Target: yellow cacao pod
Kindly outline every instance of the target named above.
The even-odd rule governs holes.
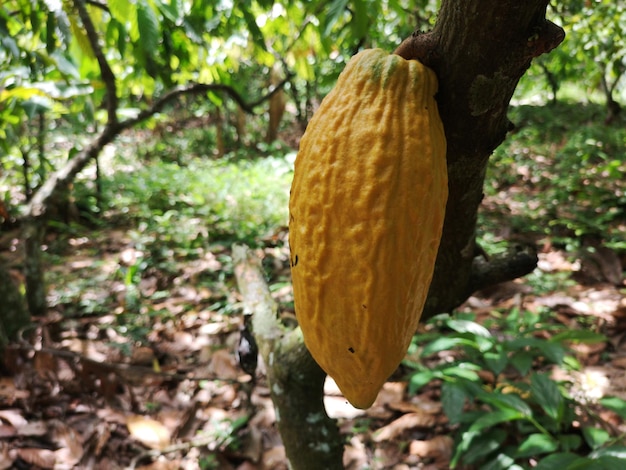
[[[442,231],[447,195],[446,141],[436,102],[437,80],[434,72],[415,60],[406,60],[378,49],[361,51],[351,59],[311,120],[301,141],[296,161],[290,199],[290,257],[296,315],[307,347],[322,369],[333,378],[348,401],[358,408],[370,407],[382,386],[403,359],[418,324],[432,277]]]

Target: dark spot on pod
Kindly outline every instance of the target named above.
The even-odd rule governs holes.
[[[353,347],[349,347],[348,350],[350,353],[354,354],[355,352],[354,348]]]
[[[298,255],[294,255],[296,256],[292,259],[291,264],[292,267],[296,266],[298,263]]]
[[[362,308],[365,309],[367,309],[367,306],[364,304],[362,304]]]

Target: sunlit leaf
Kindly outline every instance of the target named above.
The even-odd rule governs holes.
[[[124,24],[131,17],[134,12],[134,2],[126,0],[108,0],[107,4],[112,17],[120,23]]]
[[[73,36],[80,49],[84,55],[91,58],[95,58],[94,53],[88,38],[84,30],[76,20],[74,16],[69,16],[70,26]]]
[[[464,346],[475,347],[476,343],[473,341],[465,338],[455,337],[451,337],[443,336],[428,344],[423,348],[422,352],[422,356],[427,357],[438,352],[452,349],[458,346]]]
[[[519,395],[508,393],[500,393],[483,391],[477,396],[480,400],[501,410],[514,410],[525,416],[532,416],[532,411],[528,403],[518,396]]]
[[[506,408],[504,409],[499,409],[484,415],[479,418],[471,425],[469,430],[472,432],[478,432],[482,430],[504,422],[508,422],[526,418],[525,415],[517,410],[512,408]]]
[[[452,319],[446,320],[446,325],[450,328],[460,333],[469,333],[487,338],[491,338],[491,334],[488,329],[481,325],[475,322],[466,320]]]
[[[598,449],[591,453],[590,456],[592,458],[609,457],[618,458],[623,460],[622,464],[626,463],[626,446],[614,445],[616,446],[612,446]]]
[[[131,436],[150,448],[157,449],[162,449],[170,444],[170,432],[165,426],[158,421],[138,415],[133,415],[128,417],[126,423]]]
[[[264,36],[257,24],[256,21],[255,15],[250,11],[247,3],[243,2],[239,5],[244,18],[244,19],[256,45],[260,47],[263,51],[267,49]]]
[[[19,86],[20,87],[16,87],[8,89],[5,88],[0,91],[0,102],[5,101],[9,99],[16,99],[25,100],[33,97],[34,96],[45,96],[45,93],[41,90],[36,88]]]
[[[348,0],[333,0],[327,8],[327,13],[324,19],[323,30],[323,36],[327,36],[331,34],[332,29],[339,19],[339,18],[345,14],[347,3],[348,5]]]
[[[558,447],[558,442],[551,436],[544,434],[537,433],[528,435],[520,444],[515,454],[517,458],[533,457],[542,454],[554,452]]]
[[[155,0],[154,4],[155,3],[158,9],[167,19],[173,23],[176,23],[181,20],[181,15],[183,8],[181,4],[181,0],[172,0],[164,2],[160,0]]]

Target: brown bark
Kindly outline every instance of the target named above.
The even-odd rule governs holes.
[[[545,19],[547,0],[508,0],[496,2],[481,0],[468,1],[444,0],[433,32],[425,34],[415,34],[400,45],[395,53],[407,58],[420,60],[434,70],[439,78],[439,91],[437,98],[448,144],[449,197],[443,233],[436,268],[423,318],[455,308],[486,280],[492,283],[509,280],[532,271],[536,263],[536,257],[530,252],[522,260],[518,254],[510,259],[510,269],[503,269],[504,260],[498,260],[494,273],[489,274],[489,264],[477,262],[475,239],[477,212],[483,197],[483,185],[488,159],[494,149],[501,143],[512,126],[507,117],[509,102],[519,80],[530,65],[532,59],[555,48],[564,38],[564,30]]]
[[[269,118],[266,139],[266,143],[271,143],[277,139],[280,123],[285,111],[286,103],[284,89],[281,89],[271,97],[269,101],[269,112],[268,110]],[[280,81],[278,67],[274,66],[270,73],[270,86],[275,87]]]

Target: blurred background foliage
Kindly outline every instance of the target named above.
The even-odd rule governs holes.
[[[134,116],[167,94],[194,82],[217,86],[201,94],[184,94],[168,108],[123,134],[84,170],[50,214],[51,227],[74,230],[77,223],[103,227],[119,216],[126,224],[143,225],[145,233],[170,231],[168,238],[193,245],[202,240],[241,240],[255,244],[285,225],[290,173],[300,135],[316,107],[335,82],[347,59],[362,47],[379,47],[392,50],[415,30],[426,31],[433,25],[439,2],[428,0],[234,1],[112,0],[86,2],[104,55],[116,78],[119,118]],[[548,17],[565,28],[567,39],[556,50],[535,60],[518,87],[510,112],[515,129],[495,153],[488,172],[479,235],[488,252],[503,250],[509,242],[532,238],[577,250],[599,239],[613,249],[626,250],[623,237],[626,202],[623,179],[626,138],[621,110],[625,95],[625,38],[626,12],[621,3],[607,0],[570,0],[549,6]],[[0,218],[6,228],[17,226],[28,201],[49,177],[95,138],[106,122],[104,79],[76,7],[81,0],[6,0],[0,8]],[[278,86],[283,86],[268,100],[258,101]],[[185,238],[182,227],[194,235]]]
[[[209,2],[174,0],[90,1],[88,7],[106,57],[114,73],[120,101],[119,115],[131,116],[167,92],[193,82],[225,85],[247,103],[253,103],[275,85],[287,79],[274,111],[281,118],[282,139],[286,145],[269,147],[277,135],[268,129],[270,106],[267,101],[254,108],[254,114],[246,113],[228,93],[213,90],[201,97],[188,96],[137,129],[142,140],[134,139],[137,158],[188,164],[189,157],[220,157],[227,153],[246,158],[291,151],[317,104],[329,90],[348,58],[362,47],[381,47],[391,51],[414,30],[427,31],[434,21],[439,2],[426,0],[389,1],[347,0],[319,1],[225,1]],[[97,62],[73,3],[59,0],[7,0],[0,7],[0,137],[1,159],[0,194],[11,214],[19,216],[21,206],[54,170],[89,140],[105,121],[103,102],[105,90]],[[557,133],[571,121],[570,105],[578,104],[575,119],[585,115],[590,123],[611,123],[618,118],[624,90],[626,12],[620,2],[572,0],[551,6],[548,17],[565,27],[567,38],[558,49],[536,60],[520,84],[514,103],[528,105],[562,103],[551,109],[552,117],[544,116]],[[603,160],[608,176],[617,176],[621,165],[611,158],[611,150],[624,142],[609,129],[599,136],[589,129],[562,148],[582,165],[590,153]],[[516,158],[504,148],[498,158]],[[568,159],[559,160],[569,167]]]

